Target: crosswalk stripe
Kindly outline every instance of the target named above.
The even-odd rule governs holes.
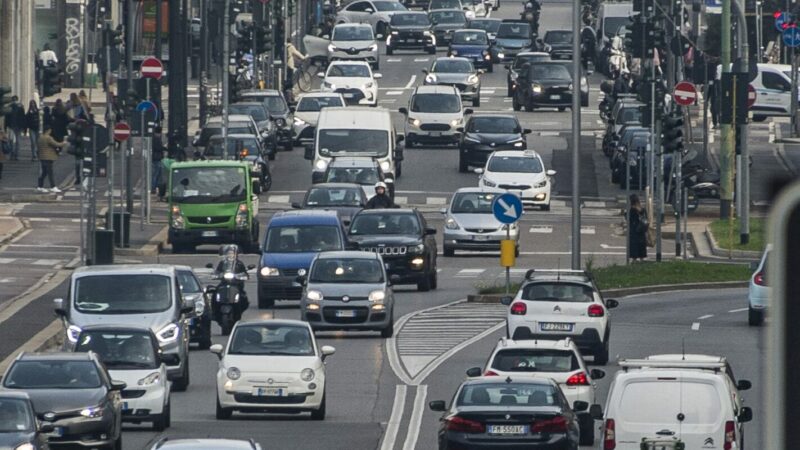
[[[587,234],[592,235],[596,234],[596,230],[594,226],[582,226],[580,232],[582,234]]]
[[[403,91],[398,91],[394,90],[396,91],[388,91],[387,90],[386,95],[395,96],[399,96],[403,94]]]
[[[268,202],[271,203],[289,203],[290,201],[290,196],[288,195],[272,195],[268,197]]]
[[[15,259],[17,258],[0,258],[0,264],[9,264],[17,260]]]

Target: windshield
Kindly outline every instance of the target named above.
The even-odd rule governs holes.
[[[572,41],[572,31],[548,31],[545,35],[544,42],[548,44],[570,44]]]
[[[452,202],[451,213],[457,214],[459,213],[482,214],[492,214],[492,204],[496,195],[492,193],[474,193],[460,193],[456,194]]]
[[[497,38],[518,39],[530,39],[530,28],[528,24],[516,23],[502,23],[498,29],[497,34]]]
[[[459,96],[450,94],[415,94],[412,100],[411,107],[411,111],[415,112],[434,113],[457,113],[461,111]]]
[[[484,45],[488,44],[488,40],[487,36],[485,32],[471,31],[461,31],[454,34],[452,44],[471,45]]]
[[[181,291],[184,294],[192,294],[201,293],[203,289],[202,289],[193,273],[189,271],[182,270],[177,272],[177,276]]]
[[[79,277],[75,282],[74,297],[75,308],[82,313],[93,314],[139,314],[160,312],[168,309],[172,304],[171,278],[163,275],[137,274],[135,275],[95,275]]]
[[[489,33],[496,33],[502,23],[498,20],[474,20],[469,22],[469,27],[475,29],[479,29],[487,31]]]
[[[420,226],[416,216],[410,213],[408,214],[361,214],[356,216],[351,225],[350,234],[355,235],[416,235],[420,234]]]
[[[362,206],[363,199],[360,193],[360,189],[354,188],[311,188],[308,193],[305,205],[311,207],[342,206]]]
[[[516,119],[509,117],[484,117],[474,116],[469,122],[467,131],[474,133],[505,134],[517,134],[521,132],[520,128]]]
[[[531,157],[494,156],[490,160],[488,166],[488,171],[493,172],[522,173],[539,173],[543,171],[543,168],[538,158]]]
[[[440,59],[435,62],[431,71],[438,73],[474,73],[475,71],[471,62],[464,59]]]
[[[336,41],[370,41],[374,39],[371,27],[365,26],[336,26],[333,31],[333,36],[331,40]]]
[[[265,252],[276,253],[303,253],[336,250],[340,250],[343,248],[338,227],[329,225],[304,225],[302,226],[274,226],[269,228],[267,235],[265,247]]]
[[[512,383],[471,384],[465,385],[456,399],[456,405],[461,406],[513,406],[517,405],[532,406],[549,406],[560,405],[559,396],[554,386],[542,384],[531,384],[510,382]]]
[[[230,340],[230,346],[227,354],[250,355],[314,356],[315,354],[312,338],[307,327],[301,326],[278,324],[269,324],[267,325],[255,325],[237,326]]]
[[[26,401],[20,399],[0,398],[0,433],[10,433],[32,431],[33,427],[32,413]],[[19,449],[26,448],[20,445]]]
[[[534,301],[544,301],[563,302],[586,303],[594,301],[594,293],[591,287],[581,284],[576,284],[561,282],[555,283],[538,283],[528,284],[523,288],[521,298],[525,300]]]
[[[176,168],[172,170],[171,181],[171,190],[172,201],[190,203],[224,203],[237,202],[246,200],[247,187],[245,169],[241,167],[192,167],[190,168]]]
[[[246,150],[248,155],[258,155],[258,142],[255,137],[251,138],[230,138],[229,136],[227,146],[227,160],[238,160],[238,156],[242,151]],[[214,138],[203,151],[203,156],[210,159],[223,159],[224,151],[224,140]]]
[[[325,177],[324,182],[350,183],[354,183],[362,185],[373,185],[379,181],[379,177],[378,168],[373,166],[368,168],[329,167]]]
[[[514,68],[518,69],[527,63],[531,63],[541,61],[548,61],[551,59],[549,55],[542,54],[544,55],[530,55],[518,56],[514,59],[513,66]]]
[[[269,118],[265,109],[262,105],[233,104],[229,108],[229,114],[233,115],[235,114],[248,115],[252,117],[256,122],[260,122],[267,121]]]
[[[620,124],[636,124],[641,122],[641,110],[637,107],[631,107],[627,108],[624,108],[620,110],[619,116],[615,123]]]
[[[4,387],[12,389],[95,389],[101,387],[101,379],[96,366],[92,361],[46,360],[36,361],[15,361],[8,375],[3,381]]]
[[[620,27],[627,26],[631,24],[630,18],[626,16],[627,17],[606,17],[603,22],[604,26],[604,33],[606,37],[611,38],[616,34]]]
[[[262,101],[268,111],[272,114],[281,115],[288,111],[288,107],[282,96],[273,95],[268,95],[263,97]]]
[[[531,80],[553,79],[558,80],[571,80],[571,76],[568,70],[560,64],[535,64],[530,66],[530,76]]]
[[[422,26],[426,27],[430,25],[430,21],[427,15],[421,14],[395,14],[391,16],[390,24],[394,26]]]
[[[388,155],[389,139],[388,131],[384,130],[356,129],[323,129],[318,131],[318,146],[320,155],[325,156],[355,156],[352,154],[360,154],[381,157]]]
[[[102,331],[85,331],[80,334],[79,341],[74,349],[78,352],[85,352],[92,351],[96,353],[103,364],[110,370],[118,369],[123,370],[128,369],[132,370],[139,369],[157,369],[154,344],[148,334],[142,333]]]
[[[373,2],[378,11],[406,11],[407,8],[397,1],[386,1],[382,2]]]
[[[329,96],[327,97],[305,97],[300,100],[297,106],[297,112],[316,112],[325,107],[340,107],[344,105],[340,96]]]
[[[491,368],[501,371],[508,372],[571,372],[581,369],[580,365],[573,351],[565,350],[523,349],[510,349],[508,350],[502,350],[497,353],[491,363]]]
[[[437,24],[449,24],[466,25],[466,17],[463,11],[448,10],[446,11],[435,11],[430,13],[430,19],[432,23]]]
[[[376,259],[354,258],[344,258],[338,259],[326,258],[317,260],[312,268],[309,281],[320,283],[381,283],[384,281],[383,270],[380,261]]]
[[[442,9],[453,9],[460,10],[462,9],[462,5],[460,0],[431,0],[429,4],[429,10]]]
[[[331,65],[327,73],[326,77],[356,77],[369,78],[371,77],[368,66],[364,65],[350,64],[340,64],[336,65]]]

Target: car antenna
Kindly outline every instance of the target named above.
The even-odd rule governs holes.
[[[682,339],[682,361],[685,361],[686,359],[685,354],[686,356],[685,349],[685,335]]]
[[[557,263],[557,281],[560,281],[560,258],[558,258]]]

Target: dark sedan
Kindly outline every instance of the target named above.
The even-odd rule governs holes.
[[[514,58],[513,63],[504,65],[508,72],[507,73],[507,96],[509,97],[513,96],[513,92],[521,69],[527,63],[532,63],[542,61],[550,61],[551,59],[549,54],[544,52],[521,52]]]
[[[486,31],[489,38],[491,42],[494,42],[498,30],[502,22],[501,19],[491,18],[477,18],[469,21],[468,28],[473,29],[478,29]]]
[[[432,24],[432,30],[435,36],[437,46],[448,46],[451,41],[456,30],[462,29],[466,27],[467,20],[464,11],[452,10],[434,10],[427,13]]]
[[[526,111],[532,111],[538,107],[553,107],[561,111],[571,107],[573,87],[571,74],[564,66],[556,62],[537,62],[529,65],[526,71],[523,65],[512,99],[513,110],[518,111],[524,107]]]
[[[54,431],[52,424],[39,422],[35,416],[32,404],[28,395],[21,392],[6,391],[0,394],[0,448],[6,449],[45,450],[49,449],[46,433]]]
[[[418,49],[422,49],[431,54],[435,54],[436,50],[436,42],[432,31],[430,30],[431,24],[427,14],[423,12],[409,12],[399,12],[392,15],[389,26],[389,35],[386,41],[386,55],[392,55],[395,50]]]
[[[40,420],[52,423],[54,428],[49,437],[50,444],[84,447],[121,448],[121,408],[120,391],[126,387],[125,383],[112,381],[108,373],[94,353],[22,353],[7,370],[3,378],[3,388],[27,393],[33,404],[36,416]]]
[[[482,114],[470,116],[463,130],[459,148],[459,172],[463,173],[467,172],[469,167],[483,167],[490,154],[497,150],[525,150],[527,146],[525,135],[529,134],[531,130],[522,128],[514,114],[496,114],[486,115]]]
[[[572,59],[572,30],[550,30],[545,33],[543,40],[544,46],[544,50],[550,54],[552,59]]]
[[[210,299],[203,288],[199,280],[190,266],[176,266],[182,296],[185,301],[190,300],[194,301],[195,305],[195,311],[189,318],[190,343],[197,343],[200,349],[206,350],[211,346],[212,342],[211,320],[212,310]]]
[[[296,209],[318,209],[333,210],[337,212],[343,224],[348,225],[355,214],[365,207],[368,199],[361,185],[353,183],[320,183],[312,186],[306,193],[302,202],[296,202],[292,203],[292,207]]]
[[[579,437],[578,417],[556,383],[552,380],[527,377],[519,377],[515,379],[499,377],[482,377],[465,381],[459,388],[448,410],[444,401],[433,401],[429,403],[430,410],[443,412],[438,433],[439,450],[454,449],[526,449],[549,450],[577,450]],[[574,410],[583,411],[589,408],[588,402],[575,401]]]
[[[243,100],[249,101],[254,100],[261,101],[266,108],[277,129],[277,135],[278,145],[283,146],[284,150],[289,151],[293,150],[293,136],[292,132],[293,112],[289,107],[283,95],[278,90],[263,89],[265,90],[249,90],[241,92],[238,96]]]

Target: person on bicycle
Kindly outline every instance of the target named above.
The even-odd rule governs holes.
[[[307,58],[307,56],[300,52],[293,44],[290,38],[286,40],[286,51],[285,53],[287,61],[286,84],[285,82],[286,89],[293,89],[293,83],[295,70],[299,69],[301,62]]]

